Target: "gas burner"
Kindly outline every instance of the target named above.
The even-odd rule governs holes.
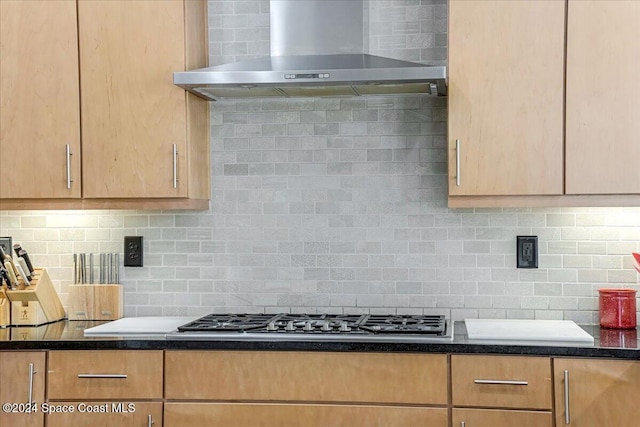
[[[278,314],[211,314],[179,327],[177,332],[168,335],[168,339],[258,340],[294,340],[319,341],[326,340],[347,342],[352,341],[377,342],[446,342],[453,339],[453,330],[451,322],[447,322],[443,316],[423,315],[368,315],[294,314],[282,313]]]
[[[179,327],[178,330],[182,332],[191,331],[209,331],[213,330],[226,331],[240,331],[257,329],[266,327],[271,320],[280,315],[254,314],[226,314],[222,315],[212,314],[203,317],[185,325]]]
[[[446,328],[444,315],[399,315],[395,316],[383,315],[369,315],[364,322],[360,324],[360,328],[366,330],[376,333],[430,333],[444,335]]]

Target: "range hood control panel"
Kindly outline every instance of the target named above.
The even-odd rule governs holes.
[[[284,74],[284,78],[287,79],[326,79],[330,78],[330,74],[328,73],[316,73],[312,74]]]

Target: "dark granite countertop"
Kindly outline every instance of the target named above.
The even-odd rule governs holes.
[[[595,338],[595,345],[564,345],[560,343],[545,344],[541,343],[523,345],[510,343],[490,343],[479,341],[472,342],[468,339],[464,322],[456,322],[453,342],[442,343],[391,343],[273,341],[267,340],[261,341],[171,340],[165,339],[164,335],[155,335],[128,337],[84,337],[84,329],[106,323],[98,321],[61,321],[38,327],[12,327],[0,329],[0,350],[95,350],[106,349],[165,350],[263,350],[290,351],[325,351],[456,353],[590,357],[629,359],[640,360],[640,348],[637,329],[625,330],[613,330],[601,328],[597,325],[579,325]]]

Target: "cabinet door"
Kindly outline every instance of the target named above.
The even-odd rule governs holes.
[[[601,1],[569,0],[568,9],[567,52],[566,165],[566,194],[640,194],[640,1]]]
[[[451,376],[452,402],[454,406],[462,406],[539,409],[552,409],[552,389],[551,360],[547,357],[501,356],[460,355],[451,355]]]
[[[186,197],[188,181],[186,167],[186,96],[184,90],[173,85],[173,72],[185,69],[184,1],[180,0],[153,1],[79,0],[78,7],[82,108],[83,192],[85,198],[143,198]],[[174,160],[177,180],[174,188]],[[174,158],[174,144],[177,154]]]
[[[47,395],[50,400],[78,400],[86,398],[97,399],[160,399],[163,395],[163,352],[152,350],[108,350],[97,352],[90,350],[69,350],[59,351],[55,350],[49,352],[48,369],[48,390]]]
[[[360,353],[294,352],[202,351],[165,351],[165,398],[170,399],[197,400],[279,401],[335,402],[383,403],[388,404],[432,404],[447,405],[447,357],[441,354]]]
[[[44,415],[40,409],[40,405],[44,402],[45,378],[45,352],[6,352],[0,352],[0,402],[4,404],[24,404],[30,402],[38,408],[38,412],[28,413],[9,413],[0,410],[0,427],[35,427],[44,425]]]
[[[564,85],[565,1],[553,1],[451,0],[449,4],[449,51],[448,82],[449,122],[449,196],[478,195],[558,195],[563,193],[563,93]],[[457,153],[456,140],[460,145]]]
[[[50,403],[50,405],[63,405],[74,408],[74,412],[66,413],[53,413],[47,415],[47,427],[83,427],[87,426],[96,427],[162,427],[163,406],[162,402],[93,402],[73,402],[69,401]]]
[[[165,427],[180,427],[184,426],[197,427],[269,427],[292,426],[318,427],[333,426],[365,427],[376,426],[392,426],[405,427],[409,426],[444,427],[448,425],[447,408],[384,406],[303,404],[261,403],[171,403],[165,403]]]
[[[453,409],[452,416],[452,427],[458,427],[462,426],[467,427],[512,427],[516,426],[537,427],[553,427],[553,418],[551,412],[522,411],[518,410],[493,410],[471,409]]]
[[[640,393],[640,361],[630,361],[586,359],[554,359],[554,374],[556,425],[561,426],[565,425],[567,413],[569,418],[567,423],[573,427],[600,427],[604,426],[631,427],[638,426],[637,406]],[[568,386],[568,395],[566,400],[565,387]],[[568,384],[565,380],[565,375],[568,375]]]
[[[1,0],[0,5],[0,137],[1,180],[0,198],[77,198],[81,196],[80,167],[80,134],[77,31],[75,1],[9,1]]]

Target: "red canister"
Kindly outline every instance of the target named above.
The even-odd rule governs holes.
[[[605,328],[624,329],[636,328],[636,290],[630,289],[599,289],[599,304],[600,326]]]

